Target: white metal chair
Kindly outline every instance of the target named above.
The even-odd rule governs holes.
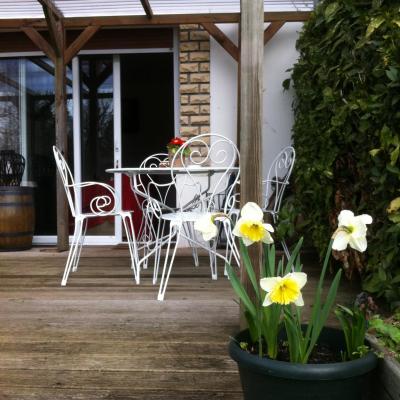
[[[285,190],[289,184],[289,180],[295,161],[295,149],[291,146],[287,146],[280,151],[272,162],[267,175],[267,179],[262,182],[265,187],[264,203],[262,208],[264,212],[271,215],[275,226],[278,221],[283,197]],[[229,248],[226,248],[227,253],[232,252],[226,257],[231,261],[233,255],[238,264],[240,255],[232,233],[231,224],[224,224],[227,236],[230,240]],[[231,203],[230,208],[230,216],[232,221],[236,221],[239,216],[240,210],[238,206],[239,198],[237,193],[232,193],[232,198],[228,201]],[[284,240],[282,240],[281,244],[287,258],[290,259],[290,252]]]
[[[291,146],[287,146],[278,153],[271,165],[268,172],[267,179],[263,182],[266,186],[263,209],[264,212],[270,214],[273,219],[274,225],[278,224],[279,214],[284,193],[289,184],[289,180],[292,172],[295,160],[295,149]],[[282,240],[281,244],[287,258],[290,259],[290,252],[284,240]]]
[[[141,249],[144,254],[143,268],[147,269],[148,260],[147,253],[154,253],[154,261],[153,284],[156,283],[160,258],[160,248],[159,243],[162,239],[165,226],[165,222],[159,217],[160,211],[172,211],[175,209],[168,206],[168,196],[170,196],[173,185],[169,180],[165,181],[165,176],[161,178],[158,175],[158,179],[150,173],[137,176],[136,189],[132,185],[132,190],[135,195],[138,190],[146,195],[141,203],[143,215],[140,231],[140,237]],[[158,168],[162,162],[168,161],[168,153],[156,153],[145,158],[140,165],[140,168]]]
[[[138,175],[138,185],[143,193],[148,194],[142,205],[144,218],[143,237],[145,243],[144,248],[144,253],[154,251],[154,260],[153,285],[157,282],[162,244],[165,240],[166,220],[161,218],[161,212],[174,212],[178,209],[173,205],[169,205],[168,197],[172,196],[175,188],[174,182],[164,176],[154,176],[151,174]],[[168,162],[168,153],[158,153],[149,156],[141,163],[140,168],[154,168],[159,167],[161,162]],[[189,244],[191,248],[195,266],[199,267],[199,260],[196,246],[190,240]],[[189,236],[193,237],[194,233],[188,226],[184,225],[185,233]],[[147,268],[148,257],[143,261],[143,269]]]
[[[160,216],[162,220],[170,222],[166,253],[158,295],[158,300],[163,300],[173,264],[178,244],[181,237],[196,246],[205,248],[209,251],[211,272],[212,279],[217,279],[217,272],[216,257],[226,258],[218,255],[215,248],[217,239],[204,244],[195,239],[194,222],[206,213],[218,211],[215,201],[219,194],[225,191],[230,176],[239,160],[239,153],[235,144],[229,139],[223,136],[214,134],[204,134],[192,138],[179,148],[172,161],[171,180],[175,186],[178,210],[174,212],[161,212]],[[192,168],[211,166],[216,167],[222,167],[221,173],[217,174],[206,182],[202,182]],[[184,168],[184,173],[178,174],[176,168],[177,160],[181,161],[180,173]],[[185,151],[189,147],[191,152],[189,157],[184,157]],[[171,250],[172,240],[176,239]],[[239,177],[238,173],[235,179],[235,184]]]
[[[131,259],[131,268],[133,269],[136,282],[139,283],[138,259],[134,227],[131,212],[121,210],[119,200],[113,187],[104,183],[94,182],[87,182],[75,183],[71,172],[66,161],[57,147],[53,145],[53,151],[58,171],[63,183],[71,213],[74,218],[74,233],[69,252],[61,284],[61,286],[65,286],[67,282],[70,271],[76,271],[77,269],[87,228],[87,222],[89,218],[113,216],[121,216],[126,233]],[[106,193],[94,197],[90,202],[90,213],[82,213],[82,206],[78,190],[86,187],[97,187]]]

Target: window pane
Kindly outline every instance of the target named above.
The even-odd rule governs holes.
[[[113,57],[108,55],[80,57],[81,110],[81,132],[82,180],[104,182],[113,185],[112,175],[104,171],[108,168],[112,168],[114,163],[113,92]],[[88,224],[87,235],[114,235],[114,217],[109,217],[101,218],[91,218]],[[90,212],[90,200],[96,196],[108,194],[99,188],[87,188],[82,191],[82,206],[84,212]]]
[[[26,159],[26,168],[22,185],[33,185],[35,189],[35,198],[36,220],[35,235],[56,235],[56,173],[52,147],[55,143],[55,116],[54,93],[54,67],[51,61],[44,57],[31,57],[27,58],[0,59],[0,149],[12,149],[24,155]],[[71,72],[68,68],[68,108],[69,165],[73,166],[72,149],[72,95]]]

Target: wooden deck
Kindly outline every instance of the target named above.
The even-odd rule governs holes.
[[[152,399],[157,400],[242,399],[237,367],[227,354],[228,338],[238,330],[238,308],[229,282],[222,277],[217,281],[211,281],[206,257],[199,268],[194,268],[190,257],[179,257],[174,268],[164,303],[156,300],[157,288],[151,284],[150,272],[144,272],[141,285],[136,287],[131,278],[127,250],[101,249],[84,250],[78,272],[71,274],[67,287],[61,288],[60,283],[66,255],[52,250],[15,253],[0,253],[0,400],[72,400],[111,400]],[[341,289],[340,300],[345,303],[358,290],[345,283]],[[313,291],[316,279],[310,279],[305,295],[306,303]]]

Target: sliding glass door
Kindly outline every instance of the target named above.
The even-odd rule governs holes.
[[[67,68],[68,163],[77,181],[95,181],[108,183],[114,187],[121,200],[123,210],[134,210],[134,222],[137,229],[141,223],[141,213],[132,195],[127,178],[107,173],[105,169],[121,166],[139,166],[142,160],[150,154],[166,151],[166,143],[175,135],[174,78],[177,69],[173,51],[164,49],[160,51],[146,51],[127,54],[98,54],[78,55]],[[22,184],[35,187],[36,217],[34,244],[51,244],[56,242],[57,227],[56,214],[56,170],[52,149],[55,142],[54,66],[47,57],[33,56],[0,59],[0,150],[14,150],[26,157],[26,169]],[[114,244],[123,241],[121,222],[117,217],[91,219],[87,233],[87,244]],[[102,193],[92,189],[83,189],[79,194],[83,212],[90,212],[90,199]],[[70,215],[69,230],[73,232],[73,219]]]
[[[86,181],[94,181],[107,183],[113,186],[113,175],[106,173],[106,169],[114,167],[114,95],[113,72],[113,55],[97,56],[79,56],[80,104],[80,136],[81,180]],[[115,235],[115,224],[114,217],[94,218],[88,222],[87,236],[106,236],[111,237]],[[102,194],[101,188],[84,188],[81,194],[83,212],[90,212],[90,200],[94,197]]]

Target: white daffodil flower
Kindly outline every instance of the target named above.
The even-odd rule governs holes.
[[[342,210],[338,217],[338,227],[332,237],[333,241],[332,249],[334,250],[341,251],[346,249],[349,244],[351,248],[363,253],[367,248],[367,242],[366,238],[367,230],[367,224],[372,224],[372,218],[370,215],[366,214],[355,216],[353,212],[349,210]]]
[[[275,231],[272,226],[263,222],[263,212],[257,204],[253,202],[248,202],[243,207],[239,218],[233,230],[233,234],[238,237],[242,238],[244,244],[248,246],[256,242],[261,241],[268,244],[273,243],[273,239],[270,233]]]
[[[208,241],[214,238],[218,235],[218,227],[214,224],[214,220],[215,216],[211,213],[207,213],[195,221],[194,226],[195,230],[201,233],[204,240]]]
[[[263,290],[267,292],[265,299],[264,298],[263,306],[268,306],[274,303],[285,305],[292,303],[298,306],[304,306],[303,296],[302,298],[301,290],[307,282],[307,275],[302,272],[292,272],[282,277],[276,277],[264,278],[260,280],[260,285]]]

